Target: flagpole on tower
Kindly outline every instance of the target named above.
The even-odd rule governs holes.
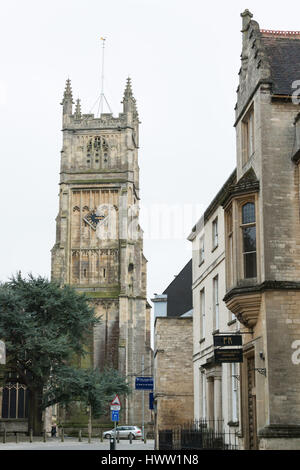
[[[99,115],[99,109],[100,111],[100,117],[103,112],[103,109],[104,99],[109,109],[110,113],[112,113],[112,111],[106,98],[104,92],[104,65],[105,45],[106,37],[101,37],[100,39],[102,42],[102,61],[101,80],[101,91],[99,104],[98,113]]]
[[[104,62],[105,44],[106,38],[102,37],[100,39],[102,42],[102,65],[101,84],[101,89],[100,108],[100,114],[102,114],[103,110],[103,105],[104,87]]]

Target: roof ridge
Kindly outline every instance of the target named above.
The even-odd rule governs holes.
[[[273,36],[294,37],[292,38],[299,37],[300,39],[300,31],[290,31],[276,30],[264,29],[260,29],[260,33],[265,36]]]

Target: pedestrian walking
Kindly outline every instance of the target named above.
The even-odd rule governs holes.
[[[56,433],[57,431],[56,427],[56,423],[53,423],[51,429],[51,437],[56,437]]]

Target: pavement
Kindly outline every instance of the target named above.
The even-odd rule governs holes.
[[[14,442],[8,442],[4,443],[0,442],[0,451],[5,450],[13,451],[18,450],[45,450],[49,451],[54,450],[56,451],[61,450],[82,450],[105,451],[110,451],[110,441],[106,440],[100,441],[100,439],[91,439],[90,444],[87,439],[83,438],[81,443],[78,439],[65,437],[63,443],[60,438],[48,438],[46,442],[39,440],[34,440],[31,444],[29,441],[21,440],[18,443]],[[145,443],[140,440],[133,440],[131,445],[128,440],[120,440],[116,445],[116,451],[143,451],[154,450],[154,440],[149,440]]]

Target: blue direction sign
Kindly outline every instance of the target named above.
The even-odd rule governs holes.
[[[153,392],[150,392],[149,395],[149,409],[152,410],[154,409],[154,396]]]
[[[118,422],[119,420],[119,411],[113,410],[111,412],[111,420],[114,421]]]
[[[153,377],[149,377],[144,376],[140,377],[136,377],[135,384],[135,389],[138,390],[153,390]]]

